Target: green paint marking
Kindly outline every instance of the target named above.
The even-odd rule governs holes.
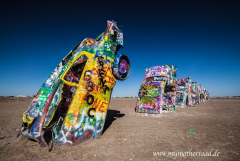
[[[196,134],[196,132],[194,131],[187,131],[190,133]]]

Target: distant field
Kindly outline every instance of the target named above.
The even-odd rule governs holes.
[[[5,98],[0,98],[0,102],[10,102],[15,101],[13,102],[18,101],[28,101],[33,99],[33,97],[3,97]]]
[[[209,99],[240,99],[240,97],[238,96],[236,97],[212,97]]]

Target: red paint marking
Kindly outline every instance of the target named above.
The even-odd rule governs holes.
[[[99,108],[99,111],[103,112],[105,112],[101,109],[104,108],[104,103],[106,106],[107,103],[106,102],[102,102]]]

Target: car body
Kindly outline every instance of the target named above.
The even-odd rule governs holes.
[[[204,89],[202,85],[200,85],[202,84],[198,85],[199,99],[199,103],[205,102],[205,95],[204,97],[205,93],[204,95]]]
[[[197,84],[197,82],[192,82],[192,92],[193,104],[197,104],[201,103],[205,101],[204,98],[205,97],[204,90],[203,86],[201,84]]]
[[[159,66],[155,66],[150,68],[146,68],[143,82],[141,85],[139,90],[137,102],[135,110],[137,112],[145,113],[158,114],[162,114],[162,110],[163,108],[169,110],[175,110],[175,80],[177,68],[175,65],[163,65]]]
[[[191,85],[192,87],[191,77],[187,77],[189,78],[176,79],[176,96],[175,101],[176,107],[182,107],[189,106],[193,106],[192,99],[192,92]]]
[[[56,142],[56,145],[74,145],[88,139],[92,139],[101,136],[104,126],[109,103],[111,96],[112,90],[117,80],[126,80],[130,72],[130,63],[128,58],[126,55],[118,54],[117,51],[123,47],[123,34],[122,32],[114,21],[107,21],[107,30],[95,39],[90,38],[86,38],[80,43],[62,60],[42,86],[34,98],[27,111],[24,112],[23,117],[23,126],[20,133],[27,138],[37,140],[41,146],[46,146]]]
[[[204,93],[205,95],[205,100],[210,100],[210,95],[208,90],[207,92],[206,88]]]
[[[200,95],[198,87],[197,82],[192,82],[192,87],[191,85],[192,89],[192,101],[193,105],[199,104],[200,102]]]

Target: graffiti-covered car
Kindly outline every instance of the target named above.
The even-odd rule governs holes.
[[[197,85],[198,94],[199,98],[199,103],[200,103],[204,102],[204,99],[203,88],[201,84],[199,85]]]
[[[193,105],[195,105],[200,103],[200,99],[199,86],[198,87],[197,82],[192,82],[192,99]]]
[[[99,137],[102,133],[104,126],[109,103],[113,87],[115,86],[116,80],[126,80],[130,72],[130,63],[128,57],[125,55],[119,54],[117,51],[123,47],[123,33],[114,21],[107,21],[107,30],[95,39],[90,38],[86,38],[81,42],[62,60],[42,86],[32,101],[27,111],[24,112],[23,117],[23,126],[18,136],[20,134],[29,139],[37,140],[41,146],[51,145],[52,143],[56,143],[56,145],[73,145],[92,138]]]
[[[192,87],[191,77],[187,77],[189,78],[176,79],[176,96],[175,101],[176,107],[182,107],[189,106],[193,106],[192,101],[192,92],[191,85]]]
[[[149,68],[146,69],[143,82],[141,85],[139,90],[137,102],[135,110],[137,112],[149,113],[158,114],[162,114],[162,109],[164,108],[169,110],[170,109],[175,110],[175,87],[176,89],[175,81],[176,73],[177,69],[175,65],[163,65],[159,66],[156,66]]]
[[[210,96],[209,91],[208,92],[205,88],[205,100],[210,100]]]
[[[205,100],[210,100],[210,96],[208,91],[200,84],[199,86],[197,83],[198,82],[192,82],[192,96],[193,104],[198,104],[202,102],[205,102]]]

